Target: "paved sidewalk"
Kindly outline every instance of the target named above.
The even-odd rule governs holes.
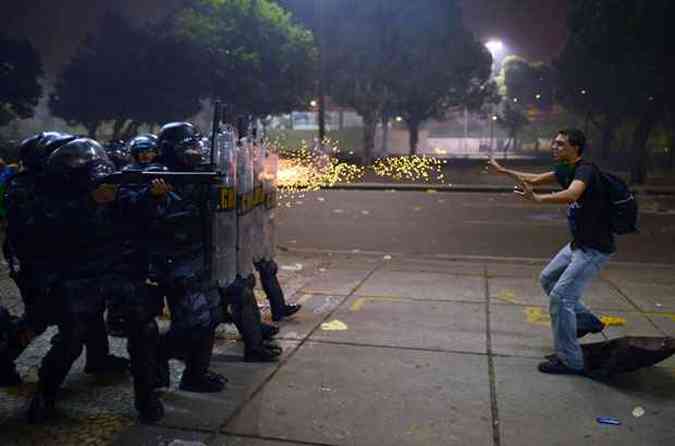
[[[394,258],[380,254],[285,251],[279,257],[281,281],[289,301],[304,303],[303,311],[281,325],[280,342],[285,350],[281,363],[266,365],[241,363],[242,346],[231,327],[223,326],[211,367],[231,379],[229,386],[222,394],[204,395],[178,391],[176,387],[181,371],[179,362],[172,362],[172,387],[162,395],[168,414],[157,427],[135,424],[129,376],[103,383],[83,374],[80,361],[68,377],[59,407],[59,418],[45,426],[30,427],[23,422],[26,399],[35,386],[37,366],[49,343],[45,335],[20,358],[20,370],[27,383],[17,388],[0,389],[0,445],[62,444],[67,445],[179,445],[181,440],[213,445],[277,446],[288,445],[516,445],[675,445],[675,357],[655,367],[601,382],[579,377],[542,375],[535,366],[552,348],[545,298],[536,283],[543,261],[523,259],[439,258]],[[584,343],[626,335],[675,336],[675,267],[648,265],[614,264],[587,291],[586,303],[613,325],[602,335],[589,336]],[[18,310],[17,293],[8,278],[0,281],[0,300]],[[597,416],[613,416],[623,421],[621,426],[599,425]],[[111,337],[116,353],[125,354],[123,341]],[[646,411],[640,418],[631,414],[638,405]]]

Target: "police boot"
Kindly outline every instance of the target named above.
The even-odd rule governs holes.
[[[237,278],[225,291],[227,300],[230,304],[232,317],[241,335],[246,348],[251,350],[262,344],[263,340],[260,312],[253,292],[247,280],[240,277]]]
[[[282,351],[281,347],[274,345],[262,344],[254,348],[245,348],[244,359],[245,362],[277,362]]]
[[[0,387],[10,387],[18,385],[22,383],[22,380],[16,369],[14,362],[7,357],[3,354],[0,354]]]
[[[129,361],[125,358],[112,355],[109,352],[109,347],[108,336],[102,314],[89,323],[85,341],[86,351],[86,364],[84,370],[85,374],[122,373],[129,370]]]
[[[126,372],[129,368],[130,364],[128,359],[109,354],[102,359],[96,361],[93,365],[88,358],[84,371],[87,374],[121,373]]]
[[[273,337],[279,333],[279,329],[277,326],[263,323],[261,323],[261,327],[260,325],[263,340],[268,341],[266,340],[271,340]]]
[[[43,391],[39,391],[34,394],[31,400],[27,414],[27,422],[30,424],[41,424],[48,420],[53,414],[55,410],[55,397],[46,393]]]
[[[224,390],[227,379],[221,375],[208,370],[211,358],[215,335],[214,330],[210,331],[196,341],[193,349],[186,359],[185,364],[186,366],[179,387],[181,390],[199,393],[215,393]]]
[[[259,273],[262,287],[270,303],[273,321],[279,321],[298,312],[302,305],[287,305],[284,296],[283,291],[277,277],[278,267],[275,261],[263,259],[254,264]]]
[[[164,416],[164,406],[156,392],[150,392],[147,396],[140,401],[135,401],[135,406],[139,414],[139,420],[144,424],[151,424],[159,422]]]

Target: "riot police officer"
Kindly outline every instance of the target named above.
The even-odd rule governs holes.
[[[156,273],[162,293],[166,296],[171,314],[171,327],[161,340],[162,368],[166,377],[168,358],[181,358],[186,364],[179,388],[183,390],[197,392],[218,392],[223,390],[227,379],[209,370],[215,336],[215,328],[222,321],[223,313],[222,303],[215,283],[210,283],[206,268],[206,243],[205,224],[207,216],[205,205],[211,192],[207,186],[196,184],[171,184],[175,192],[169,197],[165,212],[158,225],[150,231],[153,238],[151,267]],[[158,136],[161,163],[171,171],[180,172],[197,171],[205,159],[198,130],[189,123],[183,122],[164,125]]]
[[[128,300],[126,317],[129,341],[128,346],[134,379],[135,404],[142,421],[155,422],[163,416],[163,407],[154,391],[158,333],[153,317],[156,313],[156,305],[149,303],[145,288],[145,259],[135,257],[133,246],[119,241],[125,236],[118,231],[124,227],[116,219],[147,215],[143,210],[157,207],[153,197],[132,196],[123,203],[119,202],[116,189],[107,185],[97,186],[98,182],[115,170],[103,149],[96,141],[86,138],[78,138],[59,148],[50,155],[46,165],[45,187],[39,190],[40,214],[36,219],[58,236],[45,241],[45,249],[53,255],[55,272],[59,280],[51,295],[54,304],[54,314],[60,335],[46,355],[39,370],[38,388],[31,401],[28,413],[29,422],[43,422],[54,408],[58,391],[73,363],[81,352],[84,341],[100,327],[105,305],[105,288],[109,282],[124,280]],[[152,191],[154,195],[163,196],[162,186]]]
[[[44,180],[44,166],[49,155],[58,148],[76,139],[75,136],[57,132],[44,132],[26,139],[19,145],[19,155],[22,166],[21,172],[12,179],[7,188],[6,195],[8,225],[3,250],[10,269],[10,274],[19,289],[24,305],[24,315],[16,321],[15,333],[21,334],[10,343],[10,347],[0,354],[0,386],[8,386],[18,384],[21,380],[15,369],[14,361],[26,347],[33,338],[44,333],[48,325],[55,323],[51,318],[53,311],[53,300],[49,294],[59,279],[55,271],[58,253],[49,251],[48,244],[53,232],[48,228],[42,226],[39,218],[40,210],[39,189]],[[110,371],[125,371],[128,367],[128,360],[110,355],[107,335],[102,319],[85,341],[87,346],[85,373],[98,373]]]
[[[148,165],[152,164],[159,154],[159,148],[157,142],[157,136],[150,134],[134,137],[128,144],[128,150],[133,160],[132,163],[124,167],[124,170],[144,170]]]

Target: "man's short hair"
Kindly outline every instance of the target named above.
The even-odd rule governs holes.
[[[558,130],[558,134],[566,136],[570,145],[578,147],[578,154],[580,155],[584,152],[586,145],[586,137],[583,131],[575,128],[570,128],[566,129]]]

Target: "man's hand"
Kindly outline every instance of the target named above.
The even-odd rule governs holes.
[[[529,201],[540,202],[539,196],[533,192],[533,188],[529,184],[524,181],[520,181],[518,186],[514,187],[514,193]]]
[[[163,179],[154,179],[151,184],[150,192],[153,197],[159,198],[163,197],[173,190],[172,186],[164,181]]]
[[[498,163],[494,158],[490,158],[485,167],[485,172],[490,173],[500,174],[502,175],[507,173],[505,168]]]
[[[117,186],[109,184],[102,184],[96,189],[91,193],[93,198],[97,204],[108,204],[115,201],[117,193]]]

